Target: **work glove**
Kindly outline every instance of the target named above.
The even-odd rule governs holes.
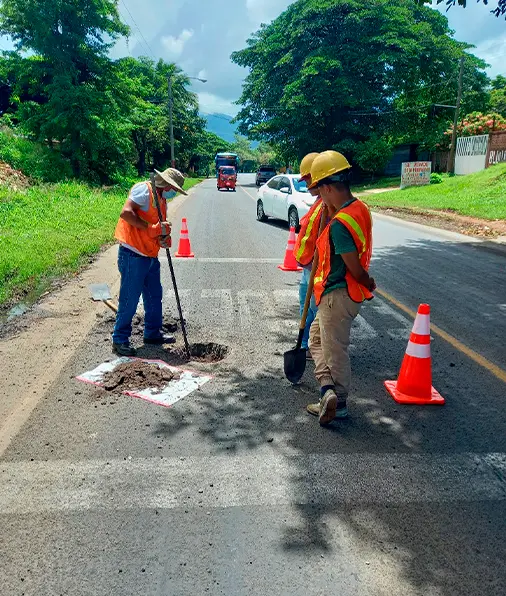
[[[161,222],[163,223],[157,222],[159,223],[153,224],[148,226],[147,231],[150,238],[157,238],[160,236],[170,236],[171,232],[171,222]]]

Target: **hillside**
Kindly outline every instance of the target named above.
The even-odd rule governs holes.
[[[228,115],[215,113],[213,114],[200,114],[207,122],[207,130],[217,135],[221,138],[230,143],[234,142],[237,129],[237,125],[231,122],[233,117]]]

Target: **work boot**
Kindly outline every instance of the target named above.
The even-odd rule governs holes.
[[[134,357],[136,354],[136,350],[130,346],[128,342],[119,344],[113,342],[112,347],[112,351],[116,354],[120,356],[127,357]]]
[[[336,418],[341,419],[347,418],[348,414],[346,398],[337,396],[334,390],[329,389],[321,399],[319,403],[315,403],[307,405],[307,410],[311,415],[318,416],[321,426],[329,423]]]
[[[153,338],[144,338],[144,344],[154,345],[173,344],[177,341],[174,336],[162,333],[158,336]]]

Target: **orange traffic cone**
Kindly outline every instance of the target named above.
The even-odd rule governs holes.
[[[384,382],[386,388],[396,402],[403,404],[428,405],[444,405],[445,400],[432,386],[430,339],[430,306],[426,304],[420,304],[402,364],[398,380]]]
[[[298,264],[294,256],[295,242],[296,244],[295,228],[291,227],[290,229],[288,241],[285,253],[284,263],[282,265],[278,265],[278,268],[284,271],[301,271],[302,269]]]
[[[187,223],[187,219],[183,217],[182,222],[182,230],[181,228],[178,250],[175,255],[175,257],[186,258],[193,258],[195,254],[191,252],[191,248]]]

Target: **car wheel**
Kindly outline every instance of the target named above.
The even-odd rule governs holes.
[[[267,217],[265,214],[263,206],[263,202],[260,200],[258,200],[257,205],[257,220],[263,222],[267,221]]]
[[[295,228],[295,231],[298,232],[300,227],[299,224],[299,220],[298,213],[296,209],[292,207],[289,211],[288,216],[288,221],[290,229],[291,227]]]

